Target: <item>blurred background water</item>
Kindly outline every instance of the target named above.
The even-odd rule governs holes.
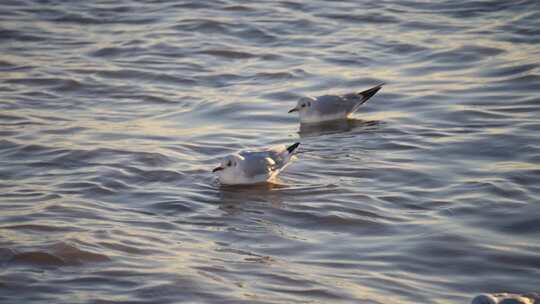
[[[540,1],[295,1],[102,1],[2,0],[0,12],[0,303],[357,303],[468,303],[478,292],[538,292],[540,276]],[[243,149],[299,142],[304,150],[273,186],[222,188],[210,171],[224,155]],[[300,96],[362,91],[382,81],[388,84],[349,121],[299,129],[296,115],[286,114]]]

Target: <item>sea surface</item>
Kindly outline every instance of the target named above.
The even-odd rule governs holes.
[[[0,303],[469,303],[474,296],[486,292],[538,292],[540,288],[540,2],[536,0],[497,1],[424,0],[342,1],[162,1],[134,1],[1,0],[0,9]],[[301,141],[298,157],[273,184],[244,187],[222,187],[211,171],[224,155],[244,149],[255,149]],[[300,127],[296,115],[286,113],[300,97],[365,90],[383,81],[386,85],[348,121]]]

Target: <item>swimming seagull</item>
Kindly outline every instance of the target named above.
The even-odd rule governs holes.
[[[211,171],[218,174],[220,182],[227,185],[240,185],[260,183],[269,181],[279,174],[288,164],[298,147],[300,143],[297,142],[288,147],[282,146],[261,151],[244,151],[227,156],[222,160],[220,165]]]
[[[333,120],[343,119],[347,118],[379,91],[385,83],[382,83],[372,88],[361,92],[342,95],[326,95],[314,98],[312,97],[304,97],[298,100],[297,106],[289,111],[289,113],[298,112],[301,123],[315,123]]]

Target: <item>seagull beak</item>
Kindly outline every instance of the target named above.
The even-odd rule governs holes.
[[[217,167],[213,169],[212,172],[216,173],[215,172],[225,169],[222,167]]]
[[[299,110],[296,108],[294,108],[290,110],[289,109],[288,113],[291,113],[294,112]]]

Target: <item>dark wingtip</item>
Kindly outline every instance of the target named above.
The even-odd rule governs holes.
[[[362,96],[363,99],[362,104],[364,103],[377,93],[382,87],[382,86],[386,84],[383,82],[376,86],[364,91],[357,93]]]
[[[286,148],[289,153],[289,154],[294,152],[300,144],[300,142],[297,142],[295,143],[290,146]]]

